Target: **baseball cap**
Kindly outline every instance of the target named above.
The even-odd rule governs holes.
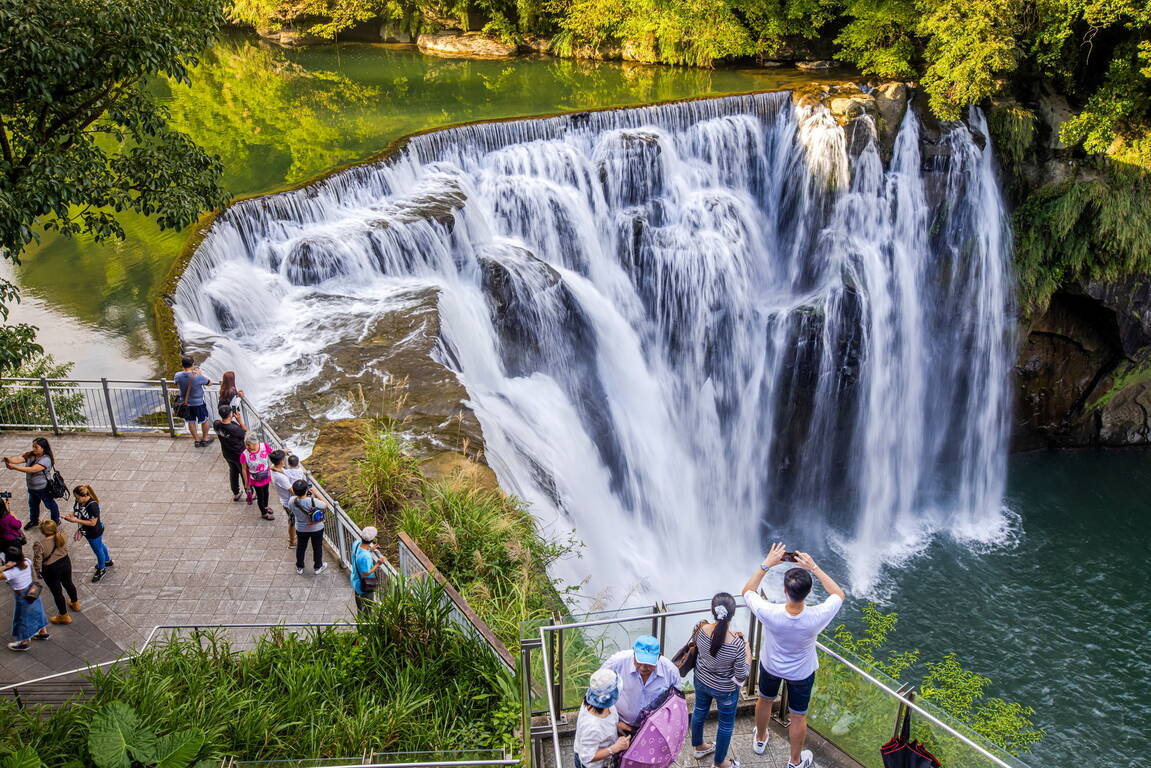
[[[642,664],[657,664],[660,653],[660,644],[656,637],[649,635],[644,635],[637,638],[633,647],[636,661]]]

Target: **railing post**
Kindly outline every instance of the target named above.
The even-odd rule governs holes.
[[[556,674],[557,638],[556,633],[563,630],[553,630],[547,633],[548,641],[546,650],[547,654],[545,661],[552,673],[551,677],[552,691],[552,701],[553,709],[551,713],[554,723],[558,725],[562,708],[561,692]]]
[[[565,682],[566,678],[565,669],[566,665],[565,660],[565,653],[564,630],[560,630],[557,642],[557,656],[558,662],[557,667],[553,670],[556,683],[556,690],[558,695],[557,702],[558,711],[562,712],[564,704],[563,694],[565,689]]]
[[[104,397],[108,412],[109,422],[113,436],[118,436],[118,432],[115,419],[108,381],[106,378],[101,378],[101,381]]]
[[[759,669],[760,645],[759,640],[760,626],[755,614],[749,610],[749,622],[747,636],[747,640],[752,651],[752,663],[746,683],[746,696],[751,697],[756,697]]]
[[[167,381],[163,378],[159,380],[162,393],[162,398],[166,414],[170,436],[175,439],[177,435]]]
[[[337,544],[341,567],[345,569],[353,566],[350,557],[345,561],[345,553],[350,551],[347,541],[347,531],[343,519],[344,513],[339,507],[334,505],[336,510],[337,536]]]
[[[41,377],[41,382],[46,400],[50,421],[55,435],[60,435],[60,430],[50,388],[46,377]]]
[[[658,640],[661,654],[666,654],[668,650],[665,645],[666,628],[667,622],[666,617],[661,616],[659,620],[658,630],[655,634]],[[664,601],[659,601],[656,605],[657,613],[666,613],[668,609]]]

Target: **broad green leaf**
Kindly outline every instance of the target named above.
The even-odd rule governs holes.
[[[32,746],[25,746],[17,751],[7,754],[0,758],[0,768],[44,768],[44,764]]]
[[[107,705],[93,720],[89,736],[89,749],[94,763],[100,768],[131,768],[131,757],[141,762],[151,762],[155,752],[156,737],[144,724],[133,709],[123,702],[115,701]]]
[[[154,754],[155,768],[186,768],[191,765],[200,752],[206,740],[204,733],[196,728],[157,737]]]

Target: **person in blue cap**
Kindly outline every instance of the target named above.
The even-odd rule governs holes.
[[[621,690],[617,704],[621,732],[630,732],[641,712],[650,705],[665,691],[672,687],[680,687],[680,673],[671,660],[660,654],[660,645],[656,636],[644,635],[636,639],[632,649],[618,652],[607,659],[603,667],[615,672],[621,677]]]
[[[630,745],[630,736],[618,734],[619,715],[614,706],[620,695],[620,676],[611,670],[599,669],[591,677],[589,687],[578,716],[573,744],[575,755],[574,768],[605,768],[611,757],[627,749]]]

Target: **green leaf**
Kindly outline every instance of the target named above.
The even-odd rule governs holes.
[[[146,726],[131,707],[122,702],[114,701],[109,704],[94,718],[89,735],[89,749],[94,763],[100,768],[131,768],[131,757],[141,762],[150,762],[155,753],[156,737]]]
[[[161,736],[156,741],[154,754],[155,768],[187,768],[199,754],[206,740],[204,733],[198,729],[190,729]]]
[[[5,755],[0,760],[0,768],[44,768],[44,764],[32,746],[25,746],[19,750]]]

